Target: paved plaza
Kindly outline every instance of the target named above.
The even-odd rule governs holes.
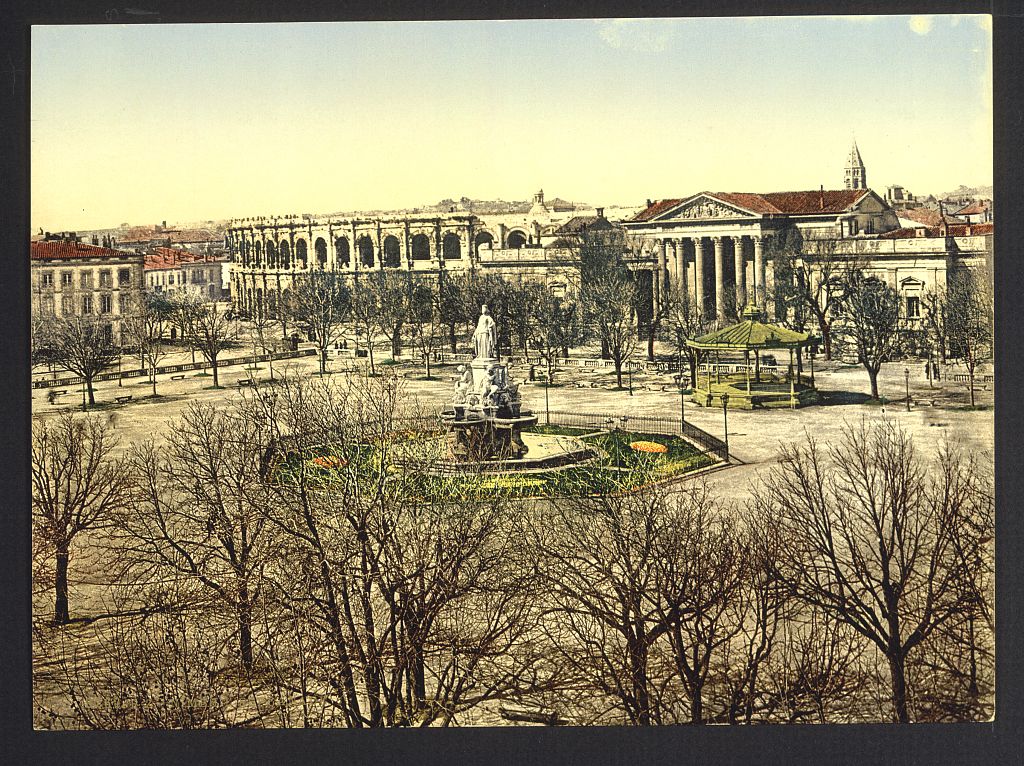
[[[825,444],[837,437],[844,424],[867,420],[892,419],[911,432],[920,451],[933,454],[945,439],[961,442],[968,452],[992,452],[994,440],[993,384],[975,386],[978,409],[970,409],[967,385],[951,379],[960,369],[947,367],[942,381],[931,386],[923,374],[923,364],[890,363],[884,366],[879,380],[881,394],[891,400],[889,404],[865,403],[869,377],[861,366],[816,363],[816,382],[827,403],[801,408],[728,412],[728,441],[735,464],[727,470],[713,472],[709,478],[723,499],[744,500],[758,472],[775,462],[781,444],[805,441],[808,434]],[[159,436],[191,401],[224,402],[243,394],[237,383],[250,377],[244,365],[220,368],[221,389],[213,389],[211,376],[191,372],[177,381],[166,375],[158,377],[159,398],[150,398],[151,384],[138,379],[99,382],[96,387],[97,410],[113,415],[124,444]],[[560,369],[547,393],[550,411],[678,418],[681,400],[670,374],[634,373],[632,396],[627,389],[617,390],[612,369]],[[379,370],[391,370],[402,377],[405,396],[425,412],[438,411],[450,401],[456,375],[455,365],[432,366],[432,380],[425,380],[423,366],[410,361],[380,365],[389,358],[384,354],[377,360]],[[544,423],[545,395],[543,382],[528,382],[528,366],[512,363],[509,373],[523,382],[521,388],[524,406],[533,410]],[[46,418],[65,410],[80,410],[80,391],[72,387],[55,405],[48,402],[45,388],[33,391],[33,416]],[[685,420],[713,435],[723,436],[723,410],[700,407],[686,400]],[[274,362],[274,374],[317,375],[317,359],[312,357]],[[331,372],[336,376],[365,374],[365,360],[335,360],[330,367],[355,370],[351,372]],[[910,369],[911,410],[906,411],[904,370]],[[269,367],[263,362],[255,375],[261,381],[269,380]],[[165,364],[189,360],[188,353],[173,355]],[[116,404],[116,399],[130,394],[134,397],[127,404]]]

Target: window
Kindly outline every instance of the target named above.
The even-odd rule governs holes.
[[[112,296],[109,294],[103,294],[100,298],[100,314],[107,314],[111,313],[112,309]]]
[[[131,280],[131,273],[130,269],[123,268],[118,271],[118,277],[119,285],[124,286],[130,284]]]
[[[46,315],[54,316],[55,310],[54,295],[47,295],[42,297],[40,305],[41,312]]]
[[[174,283],[174,275],[172,274],[168,276],[168,280],[167,284],[169,285],[173,285]]]
[[[92,271],[81,271],[80,274],[80,287],[84,289],[90,289],[92,286]]]
[[[99,283],[101,287],[112,287],[112,275],[110,270],[102,270],[99,274]]]
[[[54,282],[53,275],[53,271],[46,271],[41,273],[41,283],[42,287],[47,288],[53,287]]]
[[[61,283],[63,287],[68,287],[72,286],[72,272],[66,271],[61,273]]]
[[[82,298],[82,314],[91,314],[93,310],[92,295],[83,295]]]
[[[119,294],[118,299],[118,310],[120,314],[125,314],[128,303],[128,296],[124,294]]]
[[[920,298],[917,296],[906,296],[906,316],[910,319],[919,319],[921,315],[920,310]]]
[[[62,297],[61,308],[61,312],[62,316],[69,316],[74,314],[73,300],[71,296],[66,295]]]
[[[113,343],[113,328],[111,324],[107,323],[104,324],[102,329],[105,342],[108,343]]]

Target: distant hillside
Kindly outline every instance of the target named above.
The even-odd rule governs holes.
[[[989,199],[993,199],[993,186],[987,185],[973,187],[969,187],[965,185],[960,185],[955,190],[947,192],[937,196],[942,199],[958,199],[962,198]]]

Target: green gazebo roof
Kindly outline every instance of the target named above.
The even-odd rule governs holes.
[[[749,306],[743,312],[744,320],[687,342],[688,347],[701,350],[742,350],[788,348],[797,348],[812,344],[814,340],[810,334],[797,332],[778,325],[768,324],[761,321],[762,315],[756,307]]]

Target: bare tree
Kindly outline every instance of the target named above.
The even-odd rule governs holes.
[[[120,349],[114,344],[113,337],[108,325],[96,317],[86,316],[56,317],[49,328],[49,346],[54,360],[59,367],[83,378],[88,395],[88,404],[95,405],[95,396],[93,382],[96,376],[113,365],[120,354]]]
[[[545,365],[549,385],[553,380],[555,360],[569,348],[580,344],[585,337],[581,310],[578,304],[571,299],[554,296],[546,287],[541,286],[527,304],[531,315],[530,330],[528,341],[529,347],[539,354]]]
[[[412,274],[392,271],[385,271],[376,276],[376,287],[381,315],[380,328],[390,343],[392,361],[396,360],[402,351],[402,330],[410,320],[410,300],[412,288]]]
[[[440,295],[428,281],[421,280],[413,284],[409,298],[410,302],[409,321],[414,343],[423,360],[426,378],[431,378],[431,358],[441,340],[442,331],[445,327],[442,301]]]
[[[55,557],[55,598],[54,623],[63,624],[70,622],[68,595],[70,558],[76,538],[83,532],[107,527],[116,513],[124,507],[130,485],[130,476],[124,459],[113,459],[117,443],[109,423],[97,417],[74,417],[66,412],[51,422],[36,421],[33,428],[31,452],[32,460],[32,505],[35,536],[47,542]]]
[[[636,322],[637,289],[631,275],[624,268],[605,271],[587,283],[585,296],[596,332],[614,365],[618,387],[622,388],[622,366],[635,352],[638,342],[638,333]]]
[[[975,406],[975,376],[978,366],[991,358],[993,349],[993,308],[990,284],[984,273],[963,269],[950,275],[945,295],[945,327],[951,352],[962,361],[968,371],[970,399],[971,406]]]
[[[664,295],[666,300],[663,325],[671,340],[679,362],[680,375],[683,370],[682,360],[685,353],[689,363],[690,385],[695,387],[698,361],[696,350],[688,346],[687,342],[711,331],[717,323],[705,314],[694,298],[684,287],[677,284],[672,286]]]
[[[325,374],[328,350],[341,337],[342,329],[351,309],[352,296],[342,276],[333,271],[312,271],[304,277],[290,294],[287,309],[295,322],[306,329],[310,338],[317,346],[319,353],[320,374]]]
[[[196,362],[195,352],[197,347],[191,341],[194,324],[205,309],[203,298],[199,296],[196,290],[189,288],[175,293],[169,298],[173,308],[170,320],[182,342],[189,345],[192,356],[192,364]]]
[[[157,368],[160,362],[166,355],[166,351],[164,335],[168,328],[173,311],[173,305],[160,293],[146,293],[142,298],[135,311],[122,320],[122,335],[129,344],[137,348],[144,365],[149,364],[153,396],[157,396]]]
[[[374,344],[377,334],[384,331],[383,325],[384,317],[381,310],[381,296],[378,288],[378,283],[362,274],[353,286],[350,317],[367,350],[370,375],[376,375],[374,356]]]
[[[893,288],[874,277],[867,277],[860,271],[855,270],[849,273],[846,279],[847,288],[843,302],[846,318],[843,330],[851,339],[856,349],[858,360],[869,374],[871,398],[879,399],[878,376],[882,364],[893,359],[899,350],[900,332],[904,324],[899,295]]]
[[[914,450],[910,437],[890,422],[871,427],[864,421],[858,426],[846,426],[840,439],[825,451],[809,435],[807,446],[784,446],[780,466],[768,473],[754,497],[766,519],[777,518],[783,553],[776,573],[809,607],[827,612],[872,643],[888,663],[893,721],[910,722],[913,690],[907,688],[907,657],[968,607],[958,586],[959,558],[972,559],[982,542],[968,525],[991,492],[978,478],[971,461],[950,448],[942,450],[929,471]]]
[[[200,304],[198,311],[192,315],[188,325],[188,338],[193,347],[198,349],[209,364],[213,377],[213,387],[219,387],[218,366],[219,355],[225,349],[233,345],[237,337],[237,324],[224,313],[219,310],[218,303]]]
[[[151,441],[137,446],[131,455],[137,490],[132,504],[118,526],[127,533],[122,545],[131,582],[142,582],[149,579],[184,578],[200,586],[213,600],[227,608],[235,621],[240,664],[249,669],[254,663],[252,631],[253,611],[261,596],[262,573],[269,560],[269,537],[263,508],[269,500],[262,463],[270,442],[258,423],[243,416],[236,406],[225,410],[193,403],[169,431],[166,444],[158,446]]]

